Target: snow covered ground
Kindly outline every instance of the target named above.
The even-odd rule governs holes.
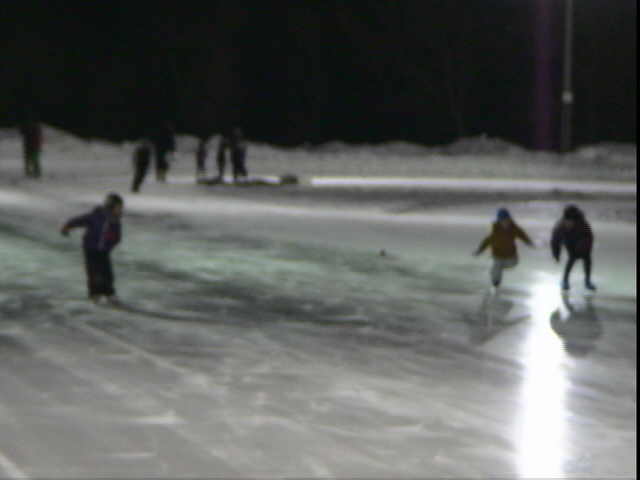
[[[251,144],[248,162],[252,175],[299,174],[301,185],[248,187],[194,185],[193,139],[183,137],[166,186],[149,179],[138,195],[129,194],[131,146],[82,141],[48,128],[43,156],[44,177],[39,182],[21,177],[20,143],[14,131],[0,131],[0,477],[5,478],[310,478],[630,478],[636,475],[636,147],[609,145],[589,147],[564,157],[531,153],[484,137],[437,150],[403,143],[374,146],[329,145],[291,149]],[[118,292],[128,307],[122,310],[95,306],[85,300],[79,232],[66,239],[58,234],[60,223],[100,202],[109,190],[125,195],[124,242],[114,253]],[[594,279],[599,289],[593,297],[583,295],[581,265],[573,272],[574,293],[563,300],[558,287],[561,267],[551,260],[547,245],[552,224],[569,201],[582,205],[596,232]],[[504,290],[496,298],[487,294],[488,257],[471,257],[499,206],[505,205],[534,239],[539,248],[520,247],[521,265],[506,274]]]

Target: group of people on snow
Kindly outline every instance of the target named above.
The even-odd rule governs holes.
[[[134,174],[131,189],[132,192],[137,193],[145,179],[154,154],[155,158],[156,180],[162,183],[166,182],[166,178],[170,165],[170,157],[176,148],[172,126],[170,122],[164,122],[157,127],[150,137],[140,141],[133,154],[133,164]]]
[[[131,189],[132,193],[139,192],[146,176],[155,151],[157,181],[166,183],[166,177],[169,167],[168,157],[175,149],[175,144],[169,124],[165,124],[151,139],[142,139],[134,152],[133,159],[134,174]],[[248,174],[246,164],[247,142],[242,129],[236,128],[228,135],[223,135],[219,138],[216,154],[217,176],[212,179],[211,183],[223,182],[225,177],[228,154],[231,167],[234,184],[248,179]],[[205,138],[200,138],[195,154],[196,172],[196,180],[205,180],[209,140]]]
[[[166,182],[172,155],[176,149],[175,136],[171,122],[163,122],[147,137],[140,141],[134,151],[132,160],[133,168],[133,177],[131,187],[131,191],[135,193],[139,192],[154,159],[155,163],[156,180],[161,183]],[[211,179],[211,183],[223,182],[226,174],[227,156],[231,166],[231,171],[234,183],[245,181],[249,178],[246,164],[247,146],[247,140],[241,128],[235,128],[230,134],[221,136],[218,142],[216,154],[217,176]],[[43,141],[42,128],[39,122],[28,122],[19,127],[23,145],[24,172],[27,177],[40,178],[42,173],[41,160],[40,160]],[[209,138],[201,138],[195,153],[196,165],[196,179],[205,180]]]
[[[247,142],[243,132],[240,128],[235,128],[230,135],[223,135],[219,138],[216,153],[216,162],[218,175],[212,179],[220,182],[224,181],[226,171],[227,159],[227,152],[229,155],[229,160],[231,164],[233,179],[234,183],[248,179],[248,174],[246,164]],[[198,179],[204,179],[206,175],[206,161],[208,153],[208,139],[202,138],[199,143],[196,153],[196,175]]]
[[[74,228],[84,228],[83,246],[89,298],[98,303],[103,297],[113,303],[119,303],[115,288],[113,271],[110,258],[110,251],[121,241],[121,219],[124,209],[124,199],[116,193],[109,193],[103,204],[84,214],[70,219],[62,226],[61,233],[66,236]],[[553,229],[550,243],[552,256],[558,263],[562,247],[566,249],[568,256],[562,279],[562,289],[568,290],[570,273],[577,259],[583,261],[585,276],[585,287],[589,290],[596,290],[595,285],[591,281],[591,255],[594,237],[590,226],[580,208],[575,205],[569,205],[565,208],[562,216]],[[533,241],[514,220],[507,208],[500,208],[488,234],[473,253],[477,256],[490,246],[493,259],[493,265],[490,271],[491,284],[496,288],[501,284],[503,270],[517,265],[518,261],[516,238],[533,247]]]

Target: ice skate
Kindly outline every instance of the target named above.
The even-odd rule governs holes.
[[[122,306],[123,304],[121,300],[115,295],[109,295],[105,297],[109,305],[114,306]]]

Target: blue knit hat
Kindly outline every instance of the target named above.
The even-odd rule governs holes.
[[[503,207],[497,211],[496,217],[497,221],[500,221],[504,219],[511,219],[511,215],[508,209],[507,209]]]

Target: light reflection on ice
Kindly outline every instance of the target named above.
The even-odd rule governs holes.
[[[560,301],[557,283],[543,280],[532,287],[531,310],[531,328],[522,345],[522,355],[524,363],[523,381],[520,392],[519,434],[517,444],[520,478],[564,478],[565,439],[567,435],[566,416],[566,397],[569,384],[564,368],[565,356],[562,345],[549,327],[549,317],[556,309]]]
[[[636,185],[632,184],[611,182],[596,182],[536,180],[510,180],[481,178],[476,179],[472,178],[465,179],[457,178],[439,178],[427,177],[419,178],[413,177],[409,178],[399,177],[359,177],[336,176],[332,177],[314,177],[310,178],[310,184],[315,187],[358,186],[431,188],[432,189],[450,189],[471,188],[477,191],[490,190],[520,191],[525,190],[529,191],[546,192],[552,190],[561,190],[587,192],[594,193],[604,191],[609,193],[632,194],[636,192]]]
[[[122,296],[135,307],[126,312],[86,305],[78,234],[69,240],[56,235],[59,221],[95,204],[110,190],[125,192],[130,180],[130,151],[54,150],[48,140],[43,182],[22,180],[19,142],[9,161],[0,161],[0,173],[9,182],[0,188],[0,264],[0,352],[3,362],[0,410],[0,476],[133,477],[374,477],[450,478],[627,476],[635,471],[635,202],[593,198],[588,204],[603,215],[596,216],[598,308],[609,295],[626,295],[633,304],[620,322],[618,308],[601,313],[613,333],[599,341],[595,354],[578,361],[564,351],[567,339],[595,343],[599,320],[579,304],[571,317],[558,296],[559,271],[545,249],[526,254],[509,281],[525,288],[495,303],[482,342],[466,347],[469,326],[458,320],[481,300],[466,286],[487,281],[468,253],[488,224],[493,200],[477,195],[476,189],[550,189],[551,181],[532,185],[473,181],[474,176],[498,172],[508,178],[528,178],[527,170],[544,171],[539,162],[505,162],[498,158],[445,158],[447,171],[420,157],[412,168],[386,157],[371,171],[373,156],[349,163],[344,156],[310,163],[295,153],[278,163],[255,163],[257,174],[287,171],[290,166],[307,181],[321,175],[380,175],[368,183],[373,193],[403,174],[411,184],[384,206],[363,188],[325,189],[302,182],[290,196],[277,197],[275,189],[220,189],[193,185],[192,161],[175,163],[166,186],[148,181],[140,195],[126,195],[125,241],[114,255]],[[509,204],[534,238],[546,240],[561,199],[543,196],[538,204]],[[456,190],[468,190],[465,200],[431,204],[426,188],[438,190],[434,175],[453,177],[463,169],[467,182],[454,181]],[[575,188],[576,163],[553,166],[567,171],[571,188]],[[601,169],[585,178],[619,178],[613,168]],[[556,312],[563,331],[553,332],[549,316]],[[632,223],[622,223],[616,207],[631,213]],[[635,185],[605,188],[635,193]],[[528,305],[521,302],[534,289]]]

